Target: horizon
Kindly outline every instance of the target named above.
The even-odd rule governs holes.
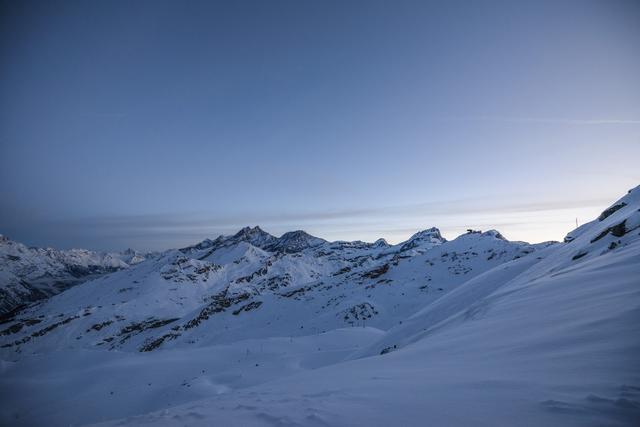
[[[326,2],[173,2],[169,1],[111,2],[3,2],[0,6],[0,53],[4,66],[0,87],[0,232],[26,245],[113,251],[128,248],[145,251],[175,248],[257,223],[277,235],[299,228],[326,240],[401,241],[424,228],[437,227],[448,240],[468,229],[496,229],[511,240],[538,242],[562,239],[574,226],[591,220],[640,181],[636,160],[640,155],[640,55],[640,4],[632,1],[544,1],[526,5],[501,1],[440,3],[407,0],[392,4],[382,1]]]
[[[617,199],[614,199],[605,206],[599,209],[594,206],[596,212],[590,218],[580,223],[576,217],[576,224],[563,233],[561,238],[541,241],[530,241],[511,238],[500,229],[492,227],[488,224],[485,228],[469,227],[457,227],[461,230],[455,232],[451,231],[445,232],[437,225],[427,226],[412,231],[407,235],[397,240],[391,240],[383,236],[368,240],[356,239],[347,240],[343,239],[334,239],[326,238],[304,229],[290,229],[280,232],[274,232],[260,224],[248,224],[235,228],[228,228],[229,232],[205,236],[195,240],[186,241],[176,246],[151,249],[152,248],[136,248],[132,247],[104,249],[77,246],[71,245],[67,247],[54,247],[51,245],[42,245],[39,247],[44,247],[63,250],[78,249],[87,249],[102,252],[120,252],[131,249],[141,252],[161,252],[167,250],[177,249],[194,245],[208,239],[213,240],[219,237],[229,237],[234,235],[245,228],[258,228],[264,232],[278,238],[289,232],[302,231],[309,234],[314,237],[318,237],[323,239],[330,243],[341,241],[363,241],[369,243],[373,243],[378,240],[382,239],[392,246],[398,245],[407,241],[417,233],[424,231],[431,228],[436,228],[445,240],[452,241],[465,234],[470,230],[485,232],[493,230],[497,231],[509,241],[520,241],[532,244],[550,242],[554,241],[561,242],[565,235],[588,222],[595,221],[598,215],[608,207],[614,204]],[[25,244],[26,242],[20,241],[0,232],[0,236]],[[38,247],[38,245],[26,245],[30,247]],[[585,206],[579,206],[581,209]]]

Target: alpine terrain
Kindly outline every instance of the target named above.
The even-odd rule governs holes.
[[[143,261],[148,254],[142,254],[130,249],[120,253],[101,253],[82,249],[62,250],[57,250],[50,248],[32,248],[10,240],[6,236],[0,235],[0,316],[5,316],[12,311],[23,307],[27,304],[56,294],[74,285],[93,277],[123,269]]]
[[[164,253],[142,254],[131,251],[116,254],[31,248],[0,238],[0,309],[4,315],[0,328],[0,424],[18,426],[116,425],[325,426],[447,425],[526,426],[627,426],[640,424],[640,187],[635,187],[590,222],[570,232],[562,242],[528,243],[508,240],[497,231],[471,230],[448,242],[436,227],[421,231],[399,244],[336,241],[332,243],[298,230],[276,237],[256,226]]]

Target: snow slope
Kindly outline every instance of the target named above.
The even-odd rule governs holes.
[[[83,249],[59,250],[28,247],[20,243],[12,241],[4,236],[0,235],[0,315],[4,315],[28,303],[54,295],[88,278],[125,268],[143,261],[147,255],[130,250],[119,253],[104,253],[91,251]]]
[[[425,230],[403,243],[326,242],[298,231],[276,238],[255,227],[175,251],[75,287],[21,313],[0,329],[0,425],[72,425],[108,421],[105,425],[390,425],[637,425],[640,414],[640,284],[640,186],[607,209],[600,218],[569,233],[564,243],[530,244],[508,241],[496,231],[468,233],[446,242],[435,229]]]
[[[235,235],[207,241],[145,261],[130,269],[120,271],[73,288],[35,307],[28,308],[0,330],[0,353],[10,361],[25,353],[38,353],[71,348],[104,348],[128,351],[154,351],[160,349],[201,346],[269,336],[287,337],[305,335],[356,325],[388,329],[419,309],[472,277],[514,258],[526,256],[536,250],[534,246],[519,242],[508,242],[494,232],[466,234],[450,242],[431,236],[440,232],[419,233],[411,240],[394,247],[358,242],[327,242],[298,233],[294,240],[289,232],[278,239],[257,228],[244,228]]]
[[[213,422],[223,425],[425,425],[618,426],[638,425],[640,421],[640,231],[638,223],[640,189],[636,188],[620,201],[627,205],[609,217],[592,222],[569,234],[568,244],[548,247],[535,256],[514,260],[476,277],[425,308],[389,332],[363,352],[358,351],[347,361],[260,385],[108,425],[208,425]],[[393,349],[382,355],[375,355],[387,343]],[[622,223],[624,227],[614,234],[610,230]]]
[[[614,254],[605,254],[602,258],[536,281],[525,286],[506,286],[500,293],[484,299],[471,310],[465,310],[456,321],[396,352],[338,364],[154,413],[107,425],[265,425],[291,425],[382,426],[386,425],[511,426],[633,426],[640,420],[640,374],[637,362],[640,355],[639,300],[640,248],[637,241]]]
[[[16,364],[6,362],[0,369],[0,402],[3,410],[0,414],[0,425],[26,425],[30,426],[51,425],[67,426],[144,413],[260,384],[310,369],[314,369],[341,361],[350,353],[378,338],[383,332],[372,328],[348,328],[328,332],[324,334],[290,338],[275,337],[256,340],[245,340],[226,345],[194,349],[188,348],[147,353],[110,352],[91,350],[62,351],[31,356]]]

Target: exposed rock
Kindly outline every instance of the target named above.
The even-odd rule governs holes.
[[[627,205],[625,202],[620,202],[622,203],[616,204],[608,208],[604,211],[601,214],[598,218],[598,221],[602,221],[607,218],[614,213]]]
[[[384,265],[364,273],[362,275],[363,278],[367,278],[374,279],[379,277],[386,273],[389,269],[389,264],[384,264]]]

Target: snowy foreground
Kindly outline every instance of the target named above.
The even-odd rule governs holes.
[[[446,242],[436,229],[425,230],[399,245],[356,242],[326,242],[298,231],[276,238],[256,228],[159,255],[131,267],[76,286],[24,310],[0,326],[0,425],[54,425],[349,426],[640,426],[640,187],[635,188],[592,221],[569,233],[563,243],[530,244],[506,241],[498,232],[472,232]]]

